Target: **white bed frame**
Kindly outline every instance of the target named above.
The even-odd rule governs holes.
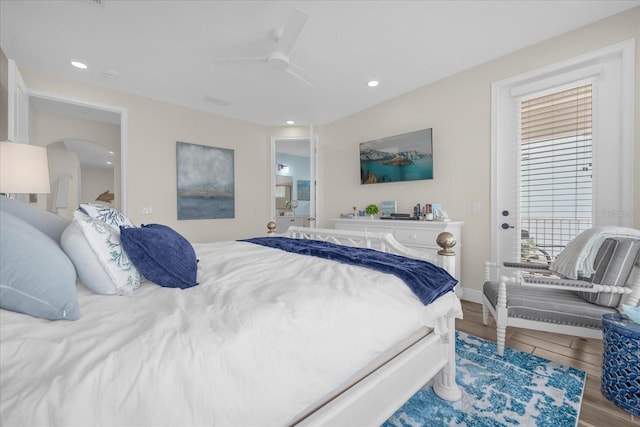
[[[324,405],[294,425],[299,426],[372,426],[381,424],[407,401],[416,392],[430,380],[438,375],[434,385],[434,391],[440,397],[449,401],[455,401],[461,399],[461,392],[455,381],[455,320],[453,316],[447,316],[440,331],[430,333]],[[456,257],[452,248],[456,243],[454,236],[447,232],[441,233],[436,240],[442,249],[435,255],[405,247],[395,240],[391,234],[329,229],[290,227],[284,236],[293,238],[323,240],[349,246],[371,248],[387,252],[429,261],[445,269],[453,275],[455,268]],[[275,235],[275,223],[269,222],[268,227],[270,235]]]

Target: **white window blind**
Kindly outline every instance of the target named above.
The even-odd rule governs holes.
[[[521,149],[520,178],[520,219],[523,260],[551,261],[573,237],[592,225],[592,84],[588,83],[536,97],[520,102],[520,144]]]

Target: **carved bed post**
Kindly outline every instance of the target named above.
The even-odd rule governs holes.
[[[448,343],[446,350],[447,365],[442,369],[434,386],[435,393],[444,400],[452,401],[456,401],[460,399],[462,394],[460,389],[456,382],[455,376],[456,372],[455,353],[455,318],[451,316],[447,316],[447,332],[441,336],[441,339]],[[449,232],[442,232],[437,237],[436,242],[442,249],[437,252],[440,257],[442,267],[455,277],[456,258],[453,249],[457,242],[453,234]]]
[[[452,401],[456,401],[460,399],[462,395],[461,390],[457,384],[455,376],[456,372],[455,353],[455,318],[451,316],[447,316],[447,332],[440,337],[448,343],[446,349],[447,355],[446,353],[447,364],[442,369],[434,385],[434,392],[440,397],[445,400]]]
[[[267,223],[267,227],[268,231],[267,234],[270,236],[276,234],[276,228],[277,226],[275,222],[274,221],[270,221]]]
[[[442,232],[437,236],[436,243],[442,248],[438,251],[441,261],[441,266],[448,272],[455,277],[455,266],[456,260],[455,253],[452,249],[457,243],[457,242],[453,234],[449,232]]]

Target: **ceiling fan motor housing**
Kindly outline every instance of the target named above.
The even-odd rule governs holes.
[[[270,53],[267,59],[267,63],[271,66],[278,69],[284,70],[288,68],[289,64],[289,57],[282,53],[277,51]]]

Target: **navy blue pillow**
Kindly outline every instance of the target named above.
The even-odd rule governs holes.
[[[184,237],[169,227],[158,224],[148,224],[137,228],[120,226],[121,242],[127,254],[141,274],[148,279],[164,287],[180,288],[184,289],[197,285],[197,261],[194,249]]]

